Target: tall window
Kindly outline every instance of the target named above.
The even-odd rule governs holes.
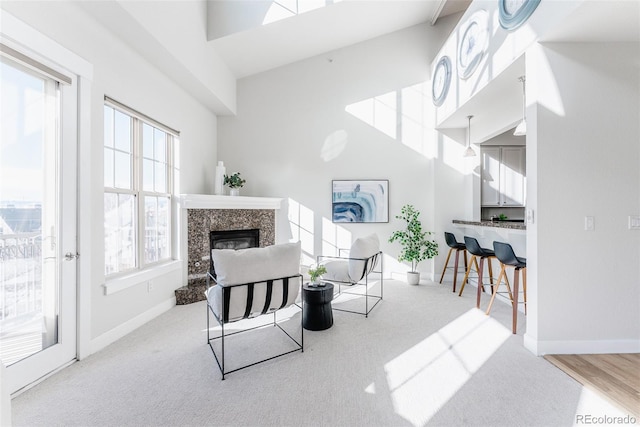
[[[106,99],[104,107],[104,175],[105,275],[112,275],[146,267],[172,258],[171,243],[173,169],[173,148],[177,141],[178,133],[110,99]]]

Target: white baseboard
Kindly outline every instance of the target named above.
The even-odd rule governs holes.
[[[176,304],[176,300],[174,296],[135,317],[126,322],[91,340],[90,345],[90,354],[96,353],[121,338],[125,336],[146,323],[174,307]]]
[[[551,354],[600,354],[623,353],[640,353],[640,340],[593,340],[587,341],[583,340],[577,341],[569,341],[565,340],[553,341],[549,341],[537,340],[526,334],[524,336],[524,346],[535,355],[540,356]]]

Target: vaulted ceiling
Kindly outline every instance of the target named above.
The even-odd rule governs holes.
[[[240,78],[360,42],[415,25],[427,22],[436,24],[438,18],[466,10],[472,0],[324,0],[233,1],[208,0],[208,38],[215,49],[236,76]]]
[[[207,26],[209,42],[235,75],[240,78],[386,34],[411,26],[423,23],[437,24],[438,18],[465,11],[472,0],[241,0],[207,0]],[[582,42],[623,41],[640,41],[640,0],[607,1],[597,0],[585,0],[575,15],[562,26],[546,36],[544,41]],[[493,2],[499,0],[475,0]]]
[[[235,110],[235,80],[348,46],[419,24],[438,25],[439,18],[465,11],[472,0],[179,0],[133,1],[127,0],[104,0],[92,2],[74,2],[173,79],[218,114],[233,114]],[[580,6],[561,26],[546,34],[541,41],[558,42],[640,41],[640,0],[562,0],[578,2]],[[514,97],[519,97],[519,84],[513,84]],[[478,2],[495,2],[499,0],[474,0]],[[520,75],[523,70],[515,70],[513,75]]]

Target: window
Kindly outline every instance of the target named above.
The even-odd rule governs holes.
[[[173,169],[173,149],[177,143],[178,133],[129,108],[107,98],[104,107],[104,179],[105,275],[112,275],[144,268],[150,265],[172,259],[171,244]]]

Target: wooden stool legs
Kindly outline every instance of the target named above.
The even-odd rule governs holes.
[[[503,264],[501,264],[501,270],[497,280],[497,284],[494,289],[493,293],[486,311],[487,316],[490,313],[493,303],[498,292],[499,287],[502,283],[502,279],[504,278],[510,300],[513,305],[513,297],[511,289],[506,272],[506,266]]]
[[[508,292],[512,305],[512,332],[516,334],[517,322],[518,300],[520,280],[520,272],[522,272],[522,280],[523,292],[524,308],[525,316],[527,313],[526,276],[526,267],[522,268],[516,267],[514,271],[514,280],[513,293],[511,290],[506,272],[506,266],[501,263],[501,271],[499,276],[497,285],[495,288],[486,312],[487,316],[490,312],[490,311],[499,287],[502,282],[502,278],[504,277]]]
[[[481,292],[484,292],[484,287],[482,282],[483,278],[483,266],[485,257],[481,257],[479,267],[478,274],[479,276],[477,290],[477,303],[476,307],[480,309]],[[491,263],[491,257],[486,257],[488,263],[490,278],[490,283],[493,285],[493,279]],[[495,286],[491,286],[492,290],[492,295]]]
[[[460,297],[468,280],[468,277],[472,267],[475,265],[476,272],[479,274],[479,268],[480,268],[477,261],[477,257],[474,255],[472,255],[464,277],[462,285],[459,294]]]
[[[480,291],[484,292],[484,285],[482,284],[483,268],[484,259],[487,258],[488,262],[488,268],[492,294],[494,290],[494,282],[491,259],[492,257],[480,257],[480,263],[478,264],[476,255],[472,255],[468,266],[466,272],[459,294],[461,296],[468,279],[472,266],[474,265],[479,278],[478,285],[479,293]],[[478,298],[478,309],[479,307],[479,296]]]
[[[524,310],[525,316],[527,313],[527,290],[526,271],[526,267],[522,269],[521,268],[523,279],[523,292],[524,306]]]
[[[512,300],[512,308],[513,312],[512,317],[512,333],[516,335],[517,323],[518,301],[519,283],[519,279],[520,275],[519,272],[520,268],[516,268],[514,272],[514,281],[513,294],[514,298]],[[524,282],[527,280],[525,279],[522,281]],[[526,296],[525,299],[526,301]]]
[[[441,285],[446,271],[446,270],[451,254],[453,250],[455,250],[454,248],[450,248],[446,259],[445,264],[442,271],[441,277],[439,282]]]
[[[466,269],[468,264],[467,259],[467,250],[463,249],[450,248],[444,265],[439,283],[442,284],[443,279],[452,253],[455,249],[456,252],[454,266],[453,291],[454,293],[456,289],[457,279],[457,274],[459,266],[459,255],[461,251],[463,252],[465,269]]]

